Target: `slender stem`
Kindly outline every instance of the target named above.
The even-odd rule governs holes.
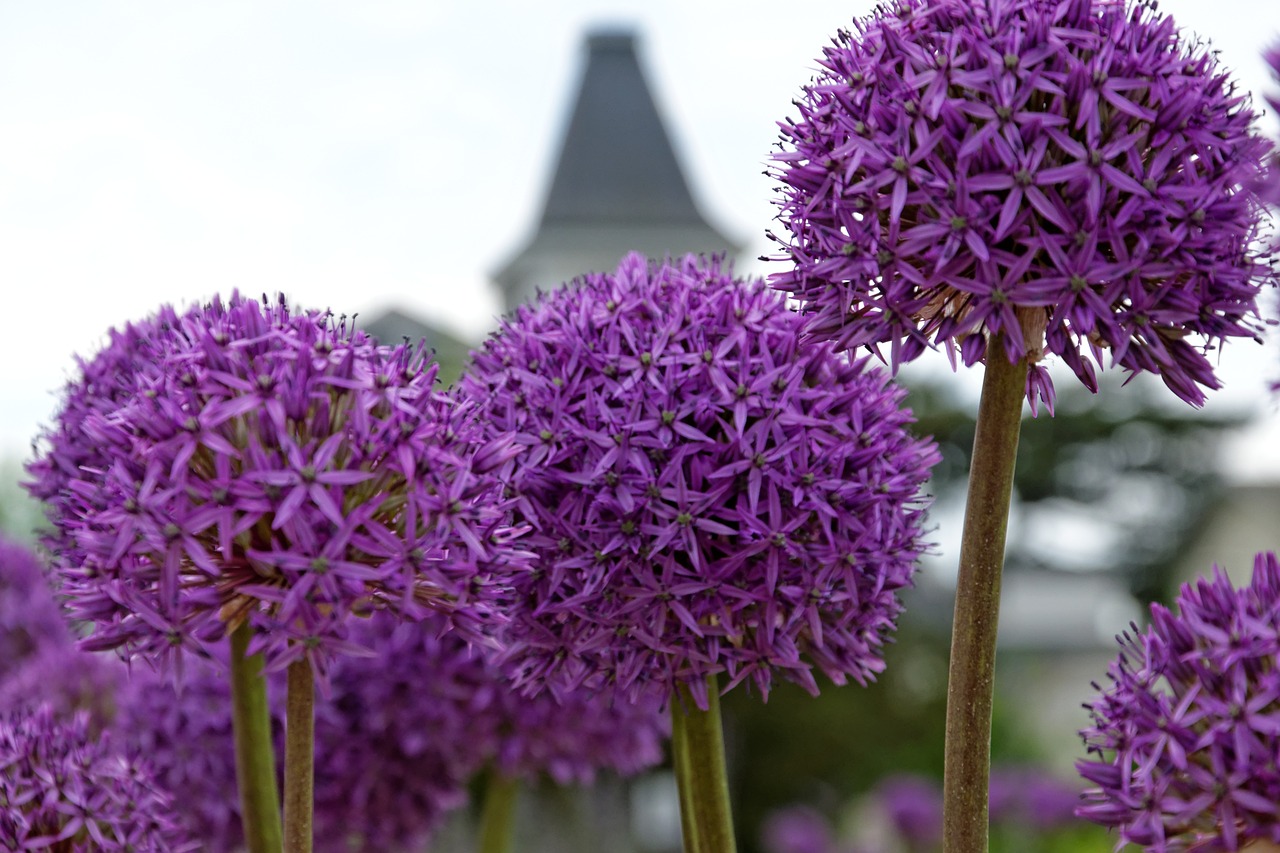
[[[685,715],[678,702],[674,701],[670,704],[672,708],[672,739],[671,744],[673,763],[678,789],[684,853],[699,853],[697,834],[697,827],[694,817],[693,797],[685,721]]]
[[[314,691],[313,674],[310,662],[304,658],[289,665],[287,675],[285,770],[284,779],[284,827],[285,853],[310,853],[312,846],[314,767]]]
[[[695,827],[693,833],[697,853],[736,853],[736,848],[728,788],[717,676],[707,676],[708,709],[704,712],[697,707],[687,689],[682,689],[683,708],[679,702],[672,702],[673,726],[682,727],[685,759],[676,763],[677,774],[684,772],[688,779],[679,787],[687,793],[688,802],[682,797],[682,809],[687,805],[692,807]]]
[[[519,789],[518,779],[504,775],[494,768],[490,773],[487,783],[481,821],[480,853],[509,853],[513,848],[515,807]]]
[[[231,664],[232,716],[235,748],[236,772],[246,844],[250,853],[278,853],[281,849],[281,828],[279,800],[276,781],[274,748],[265,680],[262,676],[262,655],[245,656],[254,630],[246,622],[231,633]]]
[[[988,799],[991,726],[1000,587],[1013,478],[1028,366],[1025,359],[1010,365],[998,344],[989,347],[976,428],[960,556],[949,670],[944,777],[944,853],[988,853]]]

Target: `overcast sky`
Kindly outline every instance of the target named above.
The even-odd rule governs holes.
[[[641,57],[704,211],[719,229],[748,243],[748,258],[768,250],[762,235],[772,216],[770,181],[761,174],[780,120],[832,34],[871,3],[650,0],[556,0],[552,3],[361,0],[357,2],[24,2],[0,0],[0,288],[7,321],[0,340],[0,454],[24,453],[33,433],[55,408],[53,393],[73,371],[72,352],[95,352],[107,327],[151,313],[161,302],[187,303],[220,292],[283,292],[300,305],[371,313],[397,303],[465,336],[483,336],[499,307],[486,276],[513,252],[534,224],[581,63],[583,32],[597,25],[630,24],[642,31]],[[1162,0],[1161,9],[1214,42],[1243,85],[1258,93],[1268,86],[1260,51],[1280,34],[1280,7],[1272,0]],[[1245,346],[1226,356],[1232,398],[1275,412],[1264,387],[1280,373],[1273,351]],[[1255,445],[1280,447],[1280,432],[1263,432]]]

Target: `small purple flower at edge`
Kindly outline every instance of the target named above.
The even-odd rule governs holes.
[[[1076,764],[1080,773],[1092,786],[1076,814],[1119,830],[1120,841],[1142,845],[1155,853],[1193,849],[1240,850],[1253,840],[1280,841],[1280,665],[1280,563],[1272,552],[1256,556],[1251,584],[1236,589],[1224,572],[1215,566],[1212,577],[1183,586],[1176,600],[1177,612],[1153,603],[1151,626],[1118,637],[1122,651],[1108,671],[1108,684],[1089,705],[1093,725],[1081,732],[1091,757]]]
[[[48,850],[52,853],[161,853],[201,849],[174,819],[173,796],[157,786],[147,766],[112,752],[109,740],[91,736],[86,716],[81,714],[64,721],[47,707],[0,714],[0,849],[16,851]]]
[[[525,541],[540,557],[534,572],[515,578],[516,600],[504,637],[522,682],[530,688],[611,684],[635,698],[655,689],[664,700],[681,684],[704,706],[706,676],[726,672],[729,688],[748,678],[765,694],[775,672],[816,693],[815,667],[837,682],[870,680],[884,665],[879,650],[900,612],[897,591],[909,584],[922,544],[924,500],[918,493],[938,455],[932,443],[911,437],[899,390],[882,373],[802,338],[802,320],[759,283],[736,280],[717,263],[692,258],[651,265],[634,253],[613,274],[591,275],[517,311],[477,352],[458,392],[482,403],[485,421],[499,433],[513,431],[526,450],[502,472],[520,510],[535,529]]]
[[[1041,361],[1047,352],[1058,355],[1092,392],[1105,355],[1127,371],[1157,373],[1178,397],[1198,407],[1206,389],[1220,386],[1205,352],[1231,337],[1261,337],[1256,297],[1278,281],[1262,239],[1266,213],[1257,192],[1273,146],[1255,130],[1253,109],[1210,50],[1148,4],[1121,0],[1015,0],[995,4],[963,0],[902,0],[856,22],[824,51],[819,74],[798,99],[799,118],[783,122],[775,176],[782,183],[779,218],[788,232],[778,239],[792,268],[772,276],[771,284],[801,299],[813,333],[847,349],[889,347],[893,369],[938,343],[969,366],[996,352],[1012,361],[1029,358],[1028,399],[1053,406],[1053,386]]]
[[[433,389],[436,369],[419,346],[380,347],[345,321],[323,312],[293,312],[283,302],[263,304],[234,295],[178,314],[171,307],[111,335],[110,343],[67,387],[63,410],[39,441],[28,488],[46,503],[54,530],[47,540],[72,618],[93,626],[84,646],[166,662],[182,648],[201,652],[245,620],[258,630],[249,652],[265,651],[270,670],[306,656],[322,678],[333,655],[359,650],[345,639],[347,616],[386,607],[415,618],[431,608],[449,610],[455,625],[474,637],[496,618],[490,602],[506,589],[496,577],[520,567],[526,555],[508,545],[513,536],[492,469],[505,458],[508,444],[499,436],[482,442],[473,413]]]

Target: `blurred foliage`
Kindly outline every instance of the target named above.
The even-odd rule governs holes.
[[[1007,562],[1010,571],[1039,568],[1114,571],[1142,603],[1170,598],[1172,562],[1200,532],[1200,526],[1225,486],[1218,468],[1219,453],[1228,431],[1244,425],[1247,416],[1237,412],[1194,410],[1179,401],[1157,380],[1141,376],[1121,389],[1122,378],[1106,373],[1095,396],[1069,377],[1059,377],[1057,415],[1024,420],[1015,475],[1015,511],[1022,523],[1012,530]],[[963,500],[974,433],[974,403],[955,400],[946,384],[938,382],[911,384],[908,401],[918,419],[917,432],[936,438],[944,460],[935,470],[932,487],[940,502]],[[1111,544],[1103,556],[1090,555],[1066,542],[1045,541],[1039,534],[1054,527],[1053,519],[1067,520],[1093,531],[1092,536]]]
[[[739,841],[745,853],[756,853],[761,819],[774,809],[802,801],[831,815],[846,802],[870,790],[880,779],[899,772],[941,777],[945,723],[947,647],[934,633],[906,626],[886,651],[886,670],[877,681],[864,687],[852,684],[840,688],[820,679],[821,696],[812,697],[791,683],[776,683],[767,702],[741,688],[723,698],[732,792]],[[997,702],[993,730],[993,755],[995,761],[1026,762],[1039,758],[1034,745],[1021,739],[1006,707]]]
[[[36,529],[44,524],[44,518],[40,504],[28,496],[20,484],[25,477],[20,459],[11,457],[0,459],[0,532],[8,539],[30,545],[36,540]]]
[[[1228,431],[1245,423],[1241,414],[1204,413],[1182,405],[1158,382],[1136,381],[1119,390],[1119,380],[1107,376],[1099,395],[1091,395],[1076,383],[1060,380],[1056,416],[1024,421],[1015,480],[1015,508],[1023,535],[1010,541],[1008,565],[1012,571],[1065,568],[1113,572],[1144,602],[1168,598],[1173,560],[1198,533],[1200,524],[1225,486],[1217,469],[1218,453]],[[868,687],[826,685],[817,699],[789,684],[778,685],[766,703],[740,689],[724,700],[736,820],[744,853],[758,853],[759,823],[771,810],[805,802],[830,816],[890,774],[906,772],[941,777],[947,665],[947,626],[906,620],[886,655],[886,671]],[[974,429],[975,402],[958,398],[944,380],[911,383],[908,401],[918,419],[917,433],[934,436],[944,457],[929,487],[940,503],[963,504]],[[994,853],[1106,851],[1115,843],[1103,830],[1085,824],[1028,847],[1027,839],[1008,832],[992,838]],[[1037,744],[1026,740],[1015,709],[997,699],[993,732],[994,763],[1035,763],[1045,757]],[[1093,562],[1066,543],[1035,541],[1035,531],[1046,529],[1057,514],[1067,514],[1114,546]]]

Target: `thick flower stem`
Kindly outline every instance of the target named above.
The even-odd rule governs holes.
[[[312,845],[314,770],[314,681],[310,662],[305,658],[289,664],[287,676],[285,771],[284,776],[284,827],[285,853],[310,853]]]
[[[699,853],[696,824],[694,818],[693,794],[692,789],[693,782],[690,771],[687,737],[684,724],[686,716],[674,701],[672,707],[672,734],[671,745],[673,765],[677,781],[684,853]]]
[[[495,768],[490,772],[486,786],[481,820],[479,853],[510,853],[513,849],[515,808],[519,791],[519,780],[505,775]]]
[[[250,853],[280,853],[282,839],[279,800],[276,781],[274,749],[265,681],[262,676],[263,655],[245,656],[254,630],[247,624],[243,624],[231,633],[231,665],[232,711],[237,779],[246,843]]]
[[[949,670],[944,777],[944,853],[987,853],[990,742],[1000,587],[1013,478],[1028,367],[1025,358],[1011,365],[1004,356],[1003,348],[993,344],[989,349],[977,421],[961,547]]]
[[[684,759],[676,761],[676,774],[684,774],[686,778],[678,783],[681,792],[681,808],[692,807],[694,828],[685,831],[687,845],[691,833],[698,853],[736,853],[728,787],[717,676],[707,676],[708,709],[704,712],[697,707],[688,689],[681,689],[682,702],[672,701],[673,728],[682,730]]]

